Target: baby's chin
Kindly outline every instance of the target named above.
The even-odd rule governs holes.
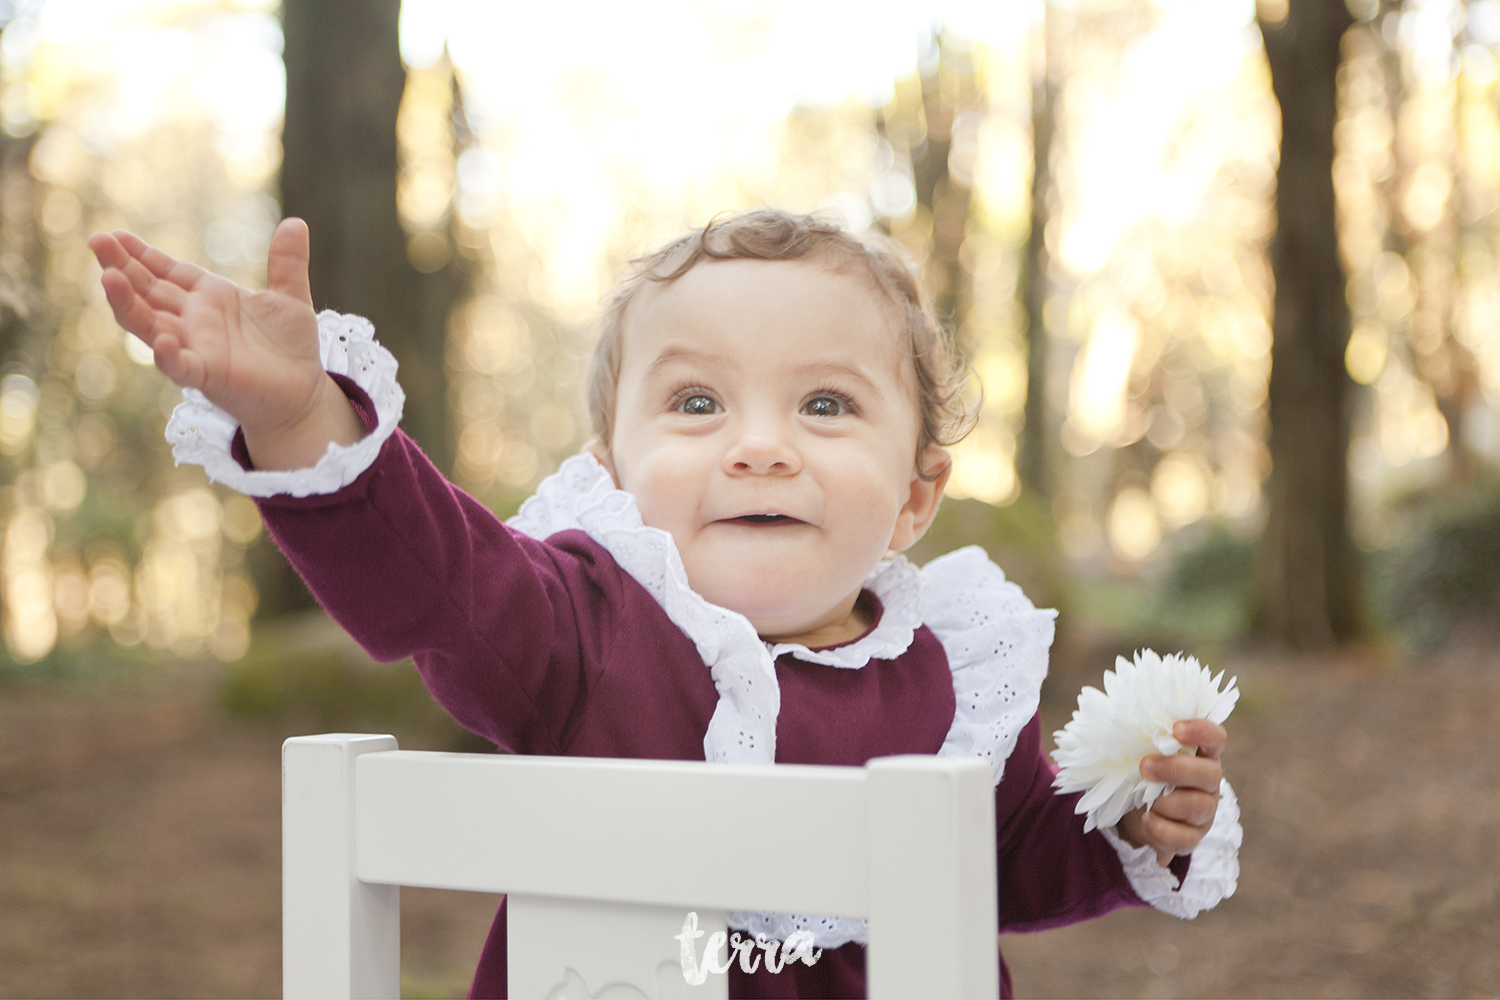
[[[714,573],[698,574],[700,583],[690,570],[689,580],[694,589],[710,602],[745,616],[761,636],[796,636],[824,627],[850,614],[848,596],[858,593],[858,584],[845,588],[847,592],[830,602],[828,585],[817,586],[810,580],[790,581],[784,579]]]

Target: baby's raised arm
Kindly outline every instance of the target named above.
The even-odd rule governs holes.
[[[317,326],[308,280],[309,238],[307,226],[299,219],[283,220],[270,242],[267,291],[252,291],[152,247],[128,232],[96,233],[88,242],[103,268],[102,284],[119,325],[152,347],[157,367],[178,386],[196,389],[240,422],[251,458],[260,470],[300,469],[314,465],[332,442],[348,445],[364,437],[365,429],[343,393],[326,373],[320,361]]]
[[[323,607],[377,660],[412,658],[436,698],[464,725],[514,752],[561,754],[569,724],[595,681],[588,668],[619,640],[620,623],[644,619],[651,595],[588,542],[576,551],[545,544],[505,525],[480,503],[447,481],[397,425],[404,396],[395,382],[395,360],[373,340],[371,325],[357,316],[315,315],[308,284],[308,227],[294,218],[281,223],[271,240],[267,290],[255,292],[181,261],[127,233],[97,234],[89,241],[103,268],[102,285],[119,324],[151,345],[158,367],[177,384],[197,390],[241,425],[256,470],[245,474],[234,462],[227,422],[199,399],[184,409],[169,432],[186,461],[200,461],[216,480],[255,497],[268,533]],[[706,702],[705,726],[716,697],[707,670],[687,670]],[[338,382],[324,371],[325,355],[331,370],[347,375],[370,432]]]

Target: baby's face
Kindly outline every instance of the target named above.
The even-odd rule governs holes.
[[[763,637],[828,644],[854,638],[865,625],[851,614],[861,583],[888,550],[902,550],[915,541],[935,513],[946,473],[946,454],[934,447],[922,460],[927,471],[945,470],[934,482],[919,478],[915,461],[919,427],[913,369],[892,310],[863,277],[836,272],[816,263],[734,260],[701,264],[670,285],[649,287],[631,308],[624,339],[612,446],[605,458],[619,486],[635,495],[645,523],[672,533],[692,587],[710,601],[745,614]]]

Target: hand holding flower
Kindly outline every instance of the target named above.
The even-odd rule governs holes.
[[[1223,774],[1220,759],[1227,741],[1227,731],[1221,726],[1205,719],[1176,721],[1171,734],[1181,744],[1198,748],[1196,756],[1150,754],[1141,760],[1139,771],[1146,780],[1172,786],[1174,790],[1157,798],[1149,807],[1142,806],[1124,815],[1117,828],[1122,838],[1136,847],[1149,846],[1156,851],[1158,862],[1164,866],[1175,856],[1191,853],[1212,825],[1217,810],[1220,784]]]
[[[1064,730],[1057,732],[1053,757],[1060,767],[1054,783],[1059,794],[1083,792],[1074,810],[1086,815],[1085,830],[1117,825],[1121,836],[1136,847],[1151,846],[1163,866],[1175,855],[1191,852],[1205,836],[1216,815],[1222,771],[1220,760],[1228,738],[1222,725],[1239,698],[1234,679],[1221,689],[1222,673],[1214,677],[1193,658],[1175,654],[1163,657],[1150,650],[1140,650],[1132,662],[1118,657],[1115,670],[1104,672],[1104,691],[1085,686],[1079,697],[1079,707]]]

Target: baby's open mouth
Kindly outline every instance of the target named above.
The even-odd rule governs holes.
[[[734,522],[754,524],[793,524],[801,522],[794,518],[779,514],[751,514],[730,519]]]

